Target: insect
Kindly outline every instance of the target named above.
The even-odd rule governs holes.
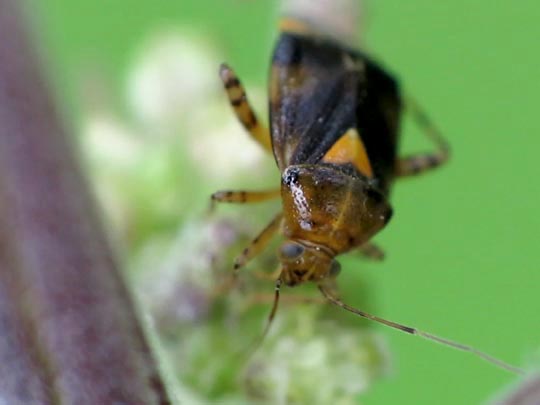
[[[384,324],[388,326],[475,354],[496,365],[514,373],[521,370],[467,346],[363,312],[344,303],[335,295],[335,280],[341,269],[335,256],[355,250],[375,259],[382,259],[383,251],[370,241],[391,220],[392,212],[389,197],[394,180],[428,171],[445,163],[449,156],[449,145],[415,102],[402,96],[397,81],[368,56],[317,34],[296,21],[284,20],[272,59],[269,82],[269,129],[263,126],[250,106],[245,90],[233,70],[225,64],[220,67],[220,75],[232,107],[242,125],[262,147],[273,154],[281,175],[281,189],[261,191],[219,191],[212,195],[212,202],[252,203],[278,198],[282,199],[282,209],[237,258],[234,265],[236,271],[261,252],[279,230],[285,239],[278,252],[281,265],[275,286],[275,297],[267,328],[276,313],[281,285],[293,286],[313,281],[328,301],[355,314]],[[419,126],[437,147],[435,152],[402,157],[398,156],[399,127],[403,108],[408,110]]]

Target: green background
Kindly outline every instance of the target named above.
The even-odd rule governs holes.
[[[406,1],[371,1],[364,41],[401,79],[406,88],[419,99],[450,140],[453,150],[452,162],[442,170],[397,184],[393,196],[395,215],[389,227],[377,238],[388,254],[384,264],[367,264],[349,259],[343,260],[343,296],[352,304],[361,300],[355,290],[355,280],[362,278],[371,286],[368,308],[382,316],[474,346],[514,364],[531,367],[538,352],[540,301],[539,243],[540,216],[537,209],[540,202],[538,151],[540,144],[540,78],[539,25],[540,5],[537,1],[495,2],[486,0],[441,2],[416,0]],[[81,112],[76,92],[79,69],[90,59],[101,60],[111,77],[115,95],[120,99],[126,69],[138,45],[151,30],[163,25],[196,26],[222,46],[222,52],[247,81],[264,84],[275,28],[275,4],[269,1],[216,0],[212,1],[88,1],[48,0],[35,3],[37,26],[51,64],[51,74],[74,118]],[[369,404],[475,404],[486,400],[516,379],[512,375],[490,366],[475,357],[377,326],[388,340],[394,363],[394,374],[374,384],[361,402]],[[409,123],[405,128],[404,149],[411,151],[429,146]]]

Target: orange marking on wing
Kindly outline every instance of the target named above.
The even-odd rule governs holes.
[[[339,164],[351,163],[363,174],[369,177],[373,176],[372,168],[364,145],[358,132],[355,128],[351,128],[333,145],[323,158],[323,162]]]

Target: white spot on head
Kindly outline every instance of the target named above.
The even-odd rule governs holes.
[[[303,190],[301,186],[291,181],[290,188],[293,199],[294,204],[300,220],[300,226],[305,230],[312,230],[311,219],[311,211],[305,195]]]

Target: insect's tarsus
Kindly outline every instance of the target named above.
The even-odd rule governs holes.
[[[397,329],[409,334],[416,335],[435,342],[462,351],[471,353],[490,363],[507,371],[517,374],[524,374],[524,370],[520,368],[511,365],[503,361],[489,355],[472,347],[443,338],[437,336],[417,329],[387,320],[365,312],[344,303],[339,299],[333,296],[323,285],[319,285],[319,288],[325,298],[333,304],[357,315],[383,324],[392,328]]]

